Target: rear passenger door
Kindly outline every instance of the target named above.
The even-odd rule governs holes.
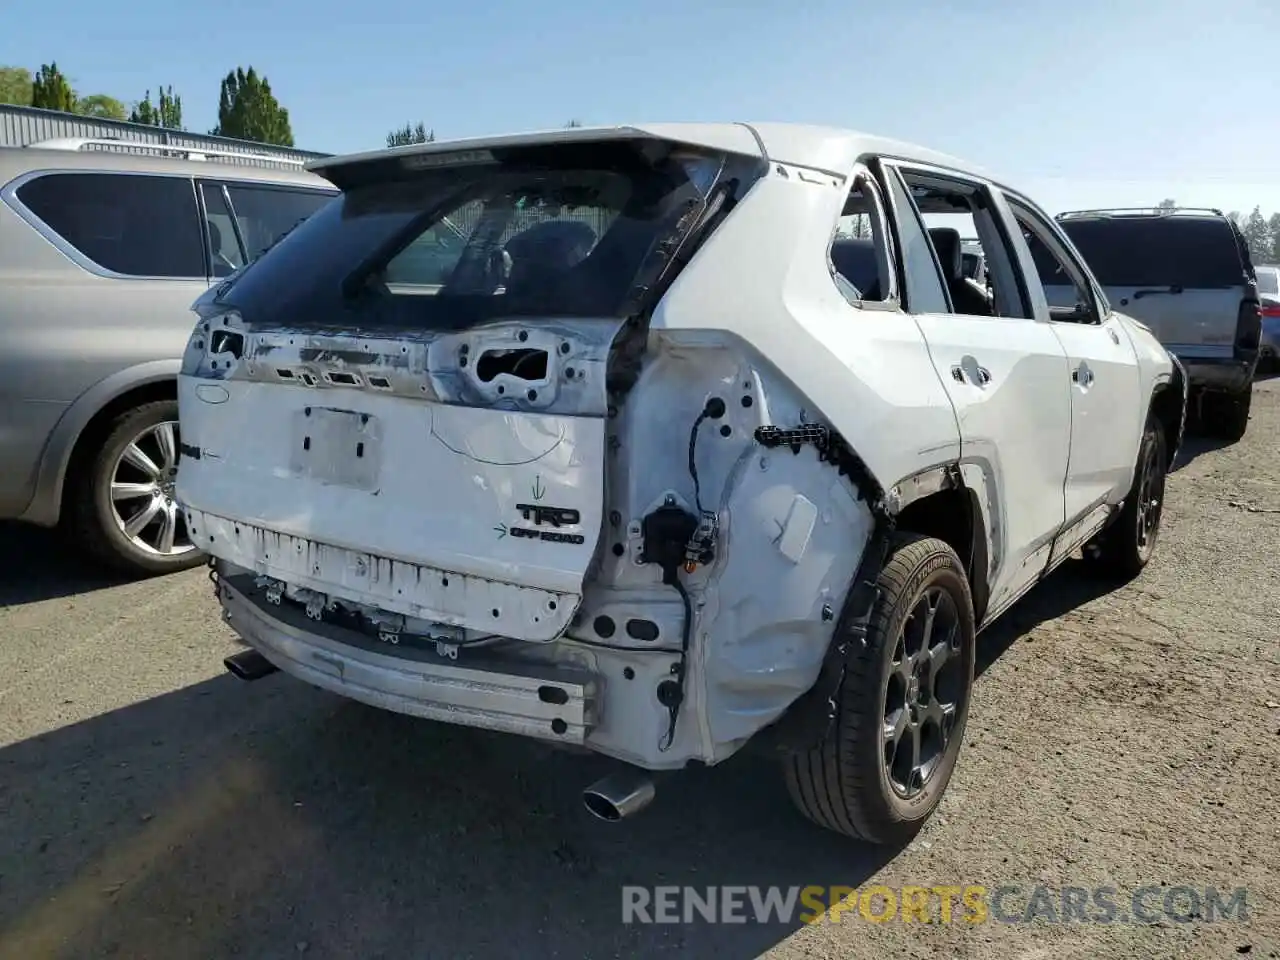
[[[1147,410],[1142,395],[1136,352],[1122,326],[1099,295],[1086,270],[1049,219],[1022,197],[1005,196],[1019,229],[1014,241],[1028,280],[1034,311],[1049,322],[1065,350],[1070,363],[1071,449],[1065,492],[1068,530],[1057,552],[1069,551],[1103,525],[1109,513],[1108,505],[1117,503],[1128,493]],[[1070,283],[1070,304],[1050,306],[1043,289],[1044,278],[1061,288]]]
[[[884,162],[903,259],[906,306],[927,341],[935,368],[951,399],[959,425],[962,465],[980,469],[993,501],[989,533],[992,538],[989,609],[994,616],[1042,575],[1065,517],[1063,489],[1070,438],[1070,405],[1067,355],[1048,323],[1036,318],[1024,303],[998,205],[986,185],[953,174]],[[928,211],[977,209],[965,229],[976,229],[988,266],[994,295],[984,299],[965,275],[955,229],[949,231],[951,244],[940,257],[917,201]],[[948,235],[936,234],[938,245]]]

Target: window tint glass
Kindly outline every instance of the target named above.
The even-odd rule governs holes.
[[[255,259],[287,232],[307,218],[331,199],[333,195],[319,191],[292,189],[262,185],[227,184],[227,187],[249,260]]]
[[[134,276],[193,278],[206,276],[202,231],[192,181],[186,178],[86,173],[58,173],[34,178],[17,191],[18,199],[82,255],[108,271]]]
[[[1234,236],[1229,225],[1221,218],[1165,217],[1108,217],[1087,220],[1063,219],[1060,225],[1084,258],[1099,282],[1105,286],[1140,287],[1165,287],[1176,285],[1191,288],[1228,287],[1243,284],[1243,270]]]
[[[468,203],[430,227],[389,262],[384,279],[390,285],[394,284],[427,288],[439,288],[445,283],[456,266],[469,239],[468,227],[473,230],[479,211],[475,203]]]
[[[881,275],[883,262],[889,262],[882,237],[877,236],[876,224],[884,222],[884,212],[874,191],[858,181],[851,189],[846,201],[843,213],[838,222],[829,253],[837,284],[846,298],[852,302],[882,301],[888,298],[885,280]]]
[[[1036,277],[1027,277],[1028,284],[1038,279],[1050,311],[1050,319],[1063,322],[1090,323],[1098,319],[1091,285],[1077,264],[1071,259],[1050,225],[1026,207],[1012,198],[1008,198],[1010,209],[1019,227],[1022,238],[1030,253],[1036,269]]]
[[[503,316],[615,317],[629,314],[670,261],[669,253],[694,225],[699,207],[725,159],[676,147],[660,152],[650,144],[619,143],[513,149],[481,162],[442,162],[420,170],[399,166],[352,172],[343,193],[243,272],[222,292],[219,300],[258,322],[273,323],[306,315],[314,323],[429,329],[458,329]]]
[[[210,275],[216,277],[225,277],[243,265],[244,259],[239,244],[235,227],[220,185],[214,184],[203,184],[202,189],[205,206],[211,264]]]

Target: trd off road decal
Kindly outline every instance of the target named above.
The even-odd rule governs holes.
[[[585,535],[561,532],[557,529],[545,529],[577,526],[580,521],[580,513],[577,509],[561,507],[538,503],[546,493],[540,477],[535,478],[531,493],[534,503],[517,503],[516,507],[524,522],[531,522],[538,529],[522,526],[500,524],[494,528],[500,539],[508,535],[554,543],[585,544]]]

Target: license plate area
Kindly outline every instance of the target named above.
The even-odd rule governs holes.
[[[379,419],[369,414],[324,407],[308,407],[294,412],[291,429],[290,471],[293,475],[320,483],[370,491],[377,489],[382,459],[382,426]]]

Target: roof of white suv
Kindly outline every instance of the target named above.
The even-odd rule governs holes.
[[[348,165],[391,157],[423,156],[562,142],[601,141],[649,137],[750,156],[760,156],[768,160],[844,176],[859,156],[870,153],[903,158],[944,167],[994,181],[989,173],[965,161],[921,146],[841,128],[776,122],[754,123],[728,122],[678,122],[616,126],[582,127],[421,143],[311,161],[306,168],[324,175]]]

